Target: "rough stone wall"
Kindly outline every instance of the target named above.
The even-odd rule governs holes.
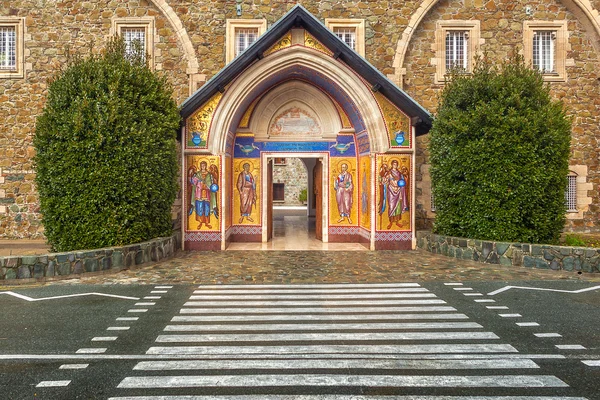
[[[570,165],[588,165],[590,172],[587,181],[593,184],[594,190],[587,192],[593,201],[583,219],[566,221],[566,230],[586,232],[600,230],[600,202],[598,189],[600,185],[600,149],[599,145],[600,103],[599,60],[590,40],[591,34],[585,32],[585,27],[569,10],[558,1],[548,0],[520,3],[508,0],[473,1],[451,0],[442,0],[430,10],[414,33],[405,58],[406,73],[403,88],[416,100],[431,112],[435,112],[438,98],[443,86],[433,84],[436,67],[430,62],[436,56],[431,44],[435,42],[436,21],[453,19],[460,20],[481,20],[481,38],[485,41],[480,47],[480,51],[499,63],[523,49],[523,21],[534,20],[567,20],[569,33],[567,59],[574,59],[574,65],[567,64],[567,82],[550,82],[552,96],[563,101],[569,115],[573,116],[573,123]],[[423,185],[417,169],[417,229],[427,229],[433,220],[427,218],[423,209],[424,199],[431,194],[418,188]],[[419,138],[417,144],[417,167],[428,162],[427,138]],[[532,7],[533,12],[531,16],[525,14],[525,5]]]
[[[172,27],[155,6],[144,0],[55,1],[51,0],[12,0],[0,2],[0,16],[26,17],[25,63],[30,64],[31,68],[26,70],[26,79],[0,79],[0,237],[17,238],[27,237],[32,238],[44,237],[34,180],[35,176],[32,161],[35,151],[32,145],[36,116],[42,112],[47,92],[47,81],[67,63],[67,53],[83,55],[99,51],[109,35],[112,17],[155,17],[156,34],[161,38],[155,44],[155,64],[167,74],[174,89],[177,102],[181,103],[188,95],[187,64]]]
[[[302,189],[307,189],[308,185],[308,177],[306,168],[302,160],[298,158],[286,158],[286,165],[275,165],[273,171],[273,183],[284,183],[285,201],[278,204],[287,205],[302,205],[298,198]]]

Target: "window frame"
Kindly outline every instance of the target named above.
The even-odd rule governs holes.
[[[145,29],[145,41],[144,46],[147,57],[147,63],[151,70],[160,69],[160,66],[155,64],[155,51],[154,46],[156,41],[155,21],[153,17],[128,17],[124,18],[117,18],[112,20],[111,31],[111,35],[116,35],[122,37],[123,29]]]
[[[467,64],[464,74],[471,74],[473,70],[475,62],[475,56],[479,53],[480,41],[480,20],[443,20],[436,22],[435,39],[434,47],[435,55],[433,62],[436,66],[436,71],[434,79],[434,84],[444,84],[446,81],[446,76],[449,72],[446,67],[447,58],[446,45],[446,39],[449,32],[454,31],[458,31],[465,32],[467,36],[467,45],[465,45]]]
[[[566,68],[567,64],[568,38],[567,20],[556,20],[554,21],[523,21],[523,55],[526,64],[533,66],[533,44],[535,33],[544,31],[555,32],[554,47],[553,53],[554,57],[553,63],[554,65],[554,71],[548,72],[542,72],[544,81],[553,82],[564,82],[567,78]]]
[[[6,17],[0,16],[0,28],[13,28],[15,31],[15,69],[0,69],[0,79],[16,79],[25,77],[25,64],[24,60],[25,54],[24,44],[25,34],[25,18],[21,17]]]
[[[324,20],[326,26],[334,35],[336,29],[350,29],[355,31],[355,47],[354,51],[363,57],[365,57],[365,23],[364,19],[346,19],[328,18]]]
[[[230,63],[235,58],[236,50],[236,29],[257,29],[257,41],[267,29],[267,23],[266,19],[226,19],[226,64]]]
[[[565,193],[565,197],[566,213],[576,213],[579,211],[577,207],[578,206],[577,185],[577,174],[573,172],[570,172],[567,177],[568,181],[567,186]],[[570,205],[574,205],[574,207],[569,207]]]

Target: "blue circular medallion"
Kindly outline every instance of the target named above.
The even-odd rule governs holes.
[[[213,183],[210,187],[211,192],[215,193],[216,192],[219,190],[219,186],[218,185]]]
[[[401,178],[397,183],[398,187],[404,187],[406,185],[406,181],[405,180]]]

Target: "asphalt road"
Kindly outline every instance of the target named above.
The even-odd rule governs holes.
[[[560,281],[517,282],[486,282],[350,285],[221,286],[217,287],[142,285],[48,286],[0,292],[0,399],[209,399],[395,399],[418,400],[467,399],[555,399],[600,400],[600,288],[591,283]]]

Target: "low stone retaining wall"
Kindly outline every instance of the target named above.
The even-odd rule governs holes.
[[[46,278],[110,270],[120,270],[147,263],[159,261],[173,256],[177,248],[177,241],[176,236],[172,236],[126,246],[60,253],[54,253],[37,256],[12,256],[0,257],[0,280],[36,278]]]
[[[428,231],[418,231],[417,236],[417,246],[430,252],[460,259],[510,266],[522,266],[530,268],[537,268],[557,270],[594,272],[600,272],[600,249],[585,247],[578,247],[499,242],[460,238],[433,234]]]

